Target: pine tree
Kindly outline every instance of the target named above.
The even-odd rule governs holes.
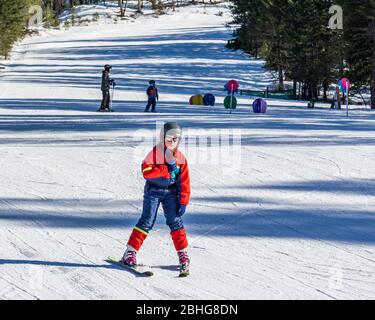
[[[323,85],[325,97],[329,83],[336,80],[337,73],[337,69],[340,64],[340,59],[339,48],[337,44],[340,38],[340,34],[328,28],[329,14],[329,8],[332,3],[331,1],[309,0],[296,0],[294,2],[287,21],[290,28],[290,33],[286,40],[289,45],[287,64],[287,74],[290,79],[304,83],[304,98],[315,98],[319,96],[319,88]]]
[[[289,26],[285,22],[291,11],[292,2],[287,0],[276,0],[272,1],[266,1],[264,19],[266,22],[264,25],[263,36],[265,40],[263,44],[262,53],[266,60],[266,68],[277,71],[278,75],[278,90],[284,90],[284,74],[287,63],[287,57],[290,46],[290,44],[287,40],[289,36]]]
[[[1,0],[0,3],[0,55],[7,58],[14,42],[21,38],[25,34],[26,30],[27,6],[28,1],[24,0]]]
[[[340,63],[340,57],[337,53],[337,42],[340,35],[327,28],[329,19],[329,8],[333,2],[329,0],[324,1],[318,0],[262,0],[254,1],[233,0],[234,23],[240,25],[235,34],[237,38],[233,49],[240,48],[254,56],[260,55],[266,60],[266,68],[278,72],[279,87],[282,91],[284,75],[287,79],[294,81],[295,92],[297,82],[303,83],[305,88],[304,96],[308,98],[316,97],[319,92],[318,88],[322,85],[327,89],[329,82],[334,80],[337,72],[337,67]]]
[[[239,25],[234,34],[236,37],[236,43],[231,47],[234,49],[241,49],[245,52],[253,56],[258,57],[260,51],[263,45],[264,39],[263,35],[265,26],[265,20],[263,15],[265,12],[265,6],[263,0],[233,0],[232,12],[234,16],[233,24]]]
[[[375,0],[362,0],[360,4],[354,0],[346,0],[340,2],[344,10],[344,30],[345,40],[347,44],[346,49],[346,59],[348,70],[348,75],[351,81],[357,85],[366,85],[371,87],[371,108],[375,110]]]

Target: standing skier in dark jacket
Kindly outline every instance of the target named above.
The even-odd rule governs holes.
[[[159,100],[158,90],[156,87],[155,82],[156,81],[152,80],[148,82],[150,86],[149,86],[146,93],[147,93],[148,99],[148,103],[144,112],[148,112],[150,108],[151,107],[152,107],[151,111],[154,112],[156,112],[156,101]]]
[[[110,79],[109,75],[111,71],[112,66],[108,65],[104,65],[104,69],[102,73],[102,81],[101,88],[103,96],[102,102],[99,111],[111,111],[110,108],[110,103],[111,99],[110,94],[110,89],[111,85],[115,86],[116,84],[114,80]]]

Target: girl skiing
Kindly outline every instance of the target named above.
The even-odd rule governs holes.
[[[143,210],[141,217],[132,232],[127,244],[126,250],[121,261],[125,265],[133,267],[137,267],[136,255],[141,247],[149,232],[153,228],[157,215],[158,207],[162,204],[167,225],[169,226],[172,239],[179,258],[181,276],[189,275],[189,264],[190,260],[187,251],[188,243],[185,229],[181,218],[184,213],[189,202],[190,194],[190,182],[188,165],[185,157],[178,149],[182,134],[182,129],[176,122],[170,122],[164,124],[161,130],[160,141],[146,157],[142,164],[143,175],[146,180],[144,191]]]

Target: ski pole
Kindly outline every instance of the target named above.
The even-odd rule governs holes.
[[[230,108],[230,115],[232,112],[232,106],[233,96],[234,92],[233,94],[234,88],[233,89],[234,84],[232,82],[231,87],[231,93]]]
[[[346,92],[347,96],[346,97],[347,113],[347,117],[349,117],[349,107],[348,109],[349,101],[349,83],[350,82],[346,81]]]
[[[112,94],[110,108],[112,110],[113,103],[114,93],[115,87],[113,83],[112,85]]]

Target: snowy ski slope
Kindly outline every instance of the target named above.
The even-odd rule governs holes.
[[[41,35],[26,39],[16,47],[5,71],[0,74],[0,299],[375,299],[375,114],[364,110],[351,110],[351,116],[346,119],[344,111],[325,109],[308,110],[305,103],[270,100],[268,114],[255,116],[250,109],[251,99],[241,97],[238,109],[230,116],[222,105],[224,84],[231,79],[237,79],[243,88],[264,89],[272,77],[262,69],[262,61],[249,59],[239,52],[231,52],[223,47],[232,34],[224,25],[231,19],[228,7],[181,7],[177,12],[156,18],[149,14],[134,20],[112,23],[100,23],[63,30],[43,31]],[[184,219],[190,242],[191,277],[178,279],[176,255],[161,210],[155,228],[139,253],[139,260],[155,267],[155,277],[141,278],[103,262],[107,256],[121,256],[128,237],[141,212],[144,182],[140,170],[140,164],[162,121],[177,120],[183,125],[189,138],[182,146],[190,161],[192,199]],[[95,112],[100,102],[100,75],[105,62],[114,65],[113,76],[117,80],[114,108],[117,112],[105,114]],[[145,92],[149,79],[155,79],[160,91],[159,114],[144,114]],[[215,107],[188,106],[187,101],[192,94],[213,92],[218,100]],[[227,148],[223,143],[229,134],[232,144]],[[195,136],[201,141],[199,145],[193,144]]]

